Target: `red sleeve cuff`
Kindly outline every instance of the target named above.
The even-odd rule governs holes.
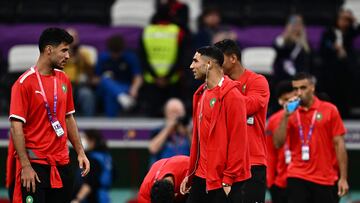
[[[223,183],[230,185],[232,185],[234,181],[232,177],[224,175],[222,182]]]

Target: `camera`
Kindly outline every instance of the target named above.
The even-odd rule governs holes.
[[[189,124],[189,120],[190,120],[188,116],[180,116],[182,117],[178,117],[177,120],[177,124],[182,124],[180,125],[187,126]]]

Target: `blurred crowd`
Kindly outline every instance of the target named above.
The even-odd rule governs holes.
[[[75,103],[78,116],[92,117],[97,116],[113,117],[134,116],[161,117],[164,104],[170,98],[178,98],[184,102],[186,111],[191,112],[192,96],[194,91],[200,84],[191,77],[191,72],[188,67],[191,61],[191,54],[198,47],[213,44],[223,39],[237,40],[237,34],[228,27],[222,23],[220,11],[215,7],[204,8],[198,19],[197,31],[193,33],[189,27],[189,6],[176,0],[157,0],[155,12],[148,25],[144,27],[140,40],[139,50],[130,50],[121,35],[110,36],[106,42],[106,50],[98,54],[97,60],[92,59],[88,50],[81,46],[81,37],[74,28],[68,28],[69,32],[75,39],[71,47],[71,58],[64,70],[73,83]],[[342,116],[346,118],[352,118],[351,109],[360,105],[360,96],[352,94],[358,90],[357,78],[360,74],[353,43],[359,32],[360,28],[352,12],[348,10],[340,10],[336,20],[322,35],[320,49],[315,51],[308,41],[306,34],[306,25],[301,15],[295,14],[290,16],[286,21],[283,33],[276,37],[273,42],[273,47],[276,51],[276,57],[272,66],[273,74],[267,76],[272,93],[279,81],[289,78],[299,72],[305,71],[314,74],[318,80],[318,91],[338,106]],[[276,100],[272,95],[269,110],[269,115],[277,110]],[[7,101],[2,101],[0,114],[7,115]],[[1,71],[6,70],[4,60],[0,60]]]

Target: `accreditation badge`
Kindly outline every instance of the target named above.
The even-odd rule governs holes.
[[[304,161],[308,161],[310,158],[310,150],[309,145],[303,145],[301,149],[302,153],[302,160]]]
[[[51,124],[57,136],[60,137],[63,135],[64,135],[64,131],[59,121],[58,120],[55,120],[51,121]]]

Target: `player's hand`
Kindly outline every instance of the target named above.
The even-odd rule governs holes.
[[[223,191],[224,190],[226,195],[228,196],[231,190],[231,186],[225,186],[227,187],[223,187]]]
[[[340,180],[338,182],[338,196],[342,197],[343,196],[347,194],[349,190],[349,186],[347,180],[345,179],[341,179],[340,177]]]
[[[185,177],[180,186],[180,192],[183,196],[184,195],[187,193],[189,193],[191,187],[187,187],[188,179],[188,177]]]
[[[39,183],[41,182],[37,174],[33,169],[30,164],[22,168],[21,175],[21,182],[23,187],[25,187],[27,192],[30,192],[30,186],[31,188],[33,193],[35,193],[36,189],[36,187],[35,178]]]
[[[78,156],[79,168],[82,170],[81,175],[83,177],[87,175],[89,173],[90,169],[90,165],[89,161],[86,156],[85,154],[79,154]]]

